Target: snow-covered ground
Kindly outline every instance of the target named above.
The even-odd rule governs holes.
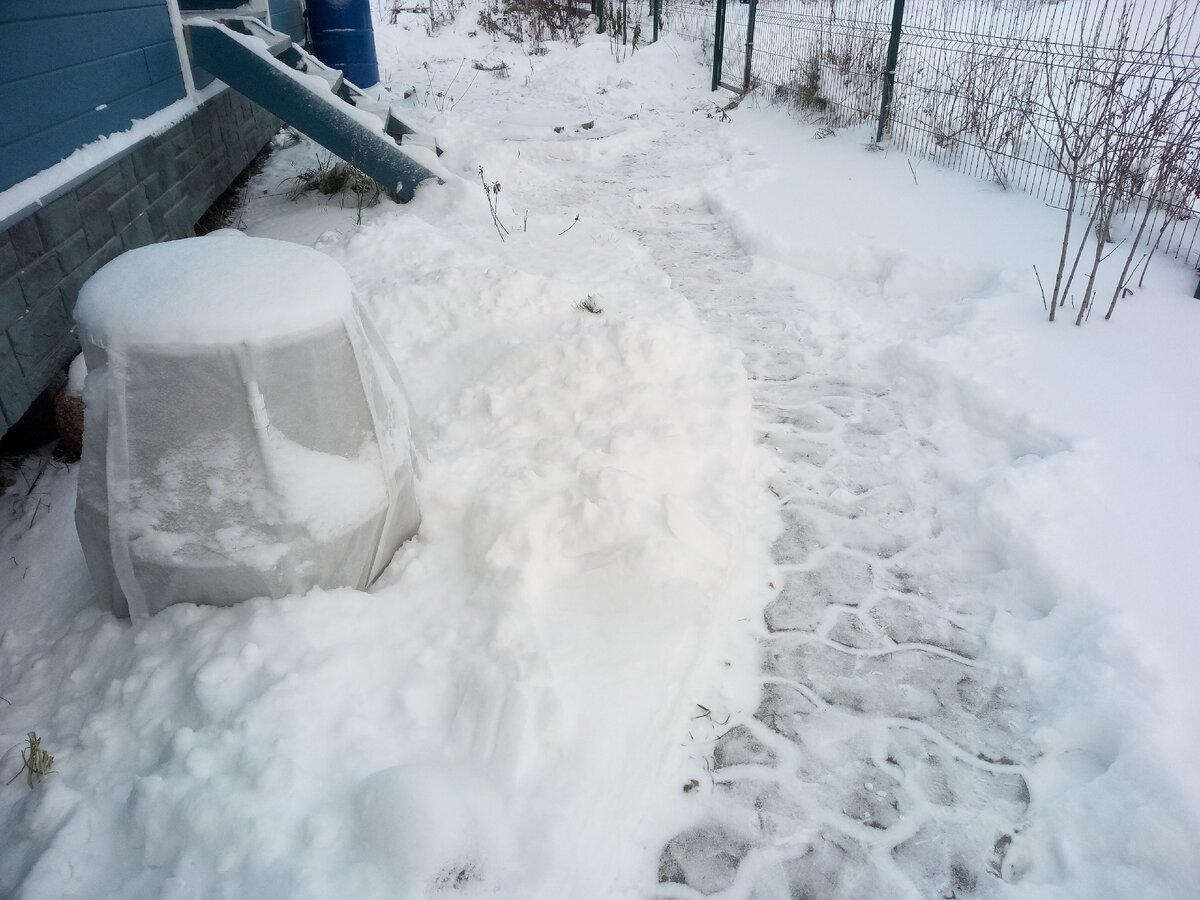
[[[177,607],[134,626],[98,611],[71,522],[76,472],[42,458],[26,460],[3,501],[0,652],[0,769],[17,774],[25,733],[35,729],[58,770],[32,791],[21,777],[0,791],[0,895],[22,897],[728,897],[1184,897],[1200,895],[1197,665],[1200,577],[1189,563],[1200,493],[1194,273],[1156,260],[1147,288],[1121,304],[1112,322],[1046,324],[1032,269],[1055,256],[1056,213],[1033,200],[890,154],[864,152],[861,133],[814,141],[814,126],[750,102],[721,120],[695,45],[674,36],[621,58],[603,36],[534,57],[478,32],[470,9],[432,38],[417,15],[376,32],[387,79],[446,150],[440,162],[462,179],[423,187],[413,203],[357,211],[322,200],[286,201],[284,180],[314,158],[307,143],[280,150],[251,184],[246,230],[315,246],[345,265],[403,372],[420,427],[422,529],[370,593],[336,590],[224,609]],[[503,241],[493,224],[478,168],[498,192]],[[472,68],[506,61],[508,78]]]

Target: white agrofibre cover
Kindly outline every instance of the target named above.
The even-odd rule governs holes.
[[[181,602],[229,605],[251,597],[299,594],[317,586],[365,588],[382,572],[402,542],[415,533],[420,520],[414,491],[409,408],[399,375],[354,295],[350,279],[335,261],[308,247],[225,232],[136,249],[109,263],[84,285],[75,314],[87,365],[85,438],[76,513],[80,541],[100,599],[116,613],[142,617]]]

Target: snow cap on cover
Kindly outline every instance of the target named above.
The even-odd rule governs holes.
[[[306,333],[340,322],[353,311],[353,285],[340,264],[311,248],[277,240],[248,237],[230,228],[202,236],[146,246],[126,252],[100,269],[82,287],[74,314],[83,340],[111,350],[123,346],[204,346],[246,342],[257,343]]]

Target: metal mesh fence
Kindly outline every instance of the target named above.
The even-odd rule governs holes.
[[[1037,196],[1053,206],[1073,208],[1087,222],[1149,247],[1156,245],[1193,263],[1200,262],[1200,222],[1196,210],[1200,179],[1200,4],[1194,0],[906,0],[888,126],[895,148]],[[835,128],[877,121],[884,102],[888,42],[894,27],[895,0],[758,0],[753,6],[732,1],[725,5],[720,82],[736,90],[757,85],[771,98],[818,116]],[[720,0],[667,0],[666,28],[702,37],[701,16],[713,35]],[[747,32],[753,32],[751,67],[745,70]]]
[[[828,2],[761,2],[757,5],[752,81],[769,87],[773,99],[822,114],[835,128],[858,124],[878,114],[886,50],[890,32],[891,0],[864,0],[832,8]]]
[[[662,0],[661,4],[662,26],[664,30],[696,39],[704,43],[706,47],[711,47],[713,37],[716,0]]]

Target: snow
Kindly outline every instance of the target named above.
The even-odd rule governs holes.
[[[151,245],[128,252],[105,265],[84,284],[74,312],[82,334],[90,342],[113,351],[134,346],[163,348],[215,346],[238,343],[250,334],[255,342],[270,343],[338,324],[353,313],[353,286],[340,265],[287,242],[248,237],[234,229],[222,229],[206,236]]]
[[[318,248],[344,267],[407,381],[420,438],[422,526],[369,593],[340,588],[219,609],[177,605],[131,627],[98,610],[71,525],[76,473],[30,457],[14,475],[0,558],[0,747],[17,745],[35,728],[59,770],[32,792],[19,779],[0,793],[0,894],[28,897],[702,897],[1192,897],[1200,891],[1194,746],[1198,577],[1188,563],[1197,489],[1194,273],[1163,258],[1110,322],[1046,324],[1032,266],[1045,273],[1056,251],[1054,209],[900,154],[866,153],[864,132],[813,140],[814,126],[750,100],[721,122],[696,45],[673,35],[618,62],[603,35],[532,57],[479,33],[470,8],[432,38],[419,14],[376,29],[382,67],[403,84],[427,61],[433,92],[408,99],[436,132],[450,180],[422,186],[412,203],[358,210],[329,200],[286,201],[281,183],[314,158],[309,144],[278,151],[249,186],[248,233]],[[508,60],[510,78],[481,72],[447,109],[435,105],[465,59]],[[344,505],[312,483],[295,498],[305,510]],[[479,167],[500,191],[501,240],[479,181]]]
[[[82,397],[87,373],[86,362],[81,352],[72,361],[68,369],[68,378],[64,389],[68,396],[75,397]]]

